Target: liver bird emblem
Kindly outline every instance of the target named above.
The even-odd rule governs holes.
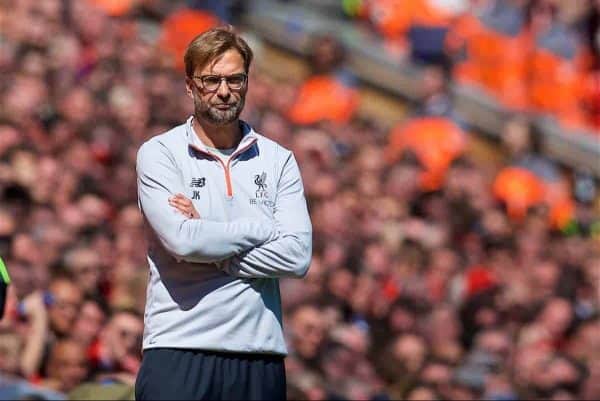
[[[254,183],[258,186],[258,190],[265,190],[267,187],[266,181],[267,177],[266,173],[264,172],[260,175],[255,175],[255,178]]]

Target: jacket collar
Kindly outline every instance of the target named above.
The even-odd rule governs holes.
[[[242,131],[242,138],[236,148],[236,149],[232,155],[238,155],[251,147],[258,139],[257,134],[251,126],[242,120],[239,120],[240,127]],[[217,156],[207,148],[197,136],[194,131],[192,123],[194,117],[190,115],[185,124],[188,146],[202,153],[209,154],[213,156]]]

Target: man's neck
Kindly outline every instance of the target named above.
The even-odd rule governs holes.
[[[228,149],[237,147],[241,139],[242,134],[239,122],[237,119],[233,122],[227,125],[217,126],[210,124],[196,117],[193,118],[192,127],[194,132],[203,144],[209,147],[221,149]]]

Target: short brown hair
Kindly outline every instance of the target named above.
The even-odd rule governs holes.
[[[204,32],[193,39],[187,47],[184,57],[185,68],[187,77],[191,77],[198,66],[203,67],[208,63],[229,50],[234,49],[238,51],[244,60],[245,71],[248,72],[253,56],[253,52],[244,39],[236,33],[231,25],[214,28]]]

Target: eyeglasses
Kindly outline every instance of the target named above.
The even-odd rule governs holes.
[[[243,73],[238,73],[240,74],[235,74],[226,76],[212,75],[194,76],[194,79],[200,79],[202,85],[202,89],[211,92],[217,91],[224,79],[227,85],[230,90],[239,90],[243,88],[246,83],[247,79],[247,74]]]

